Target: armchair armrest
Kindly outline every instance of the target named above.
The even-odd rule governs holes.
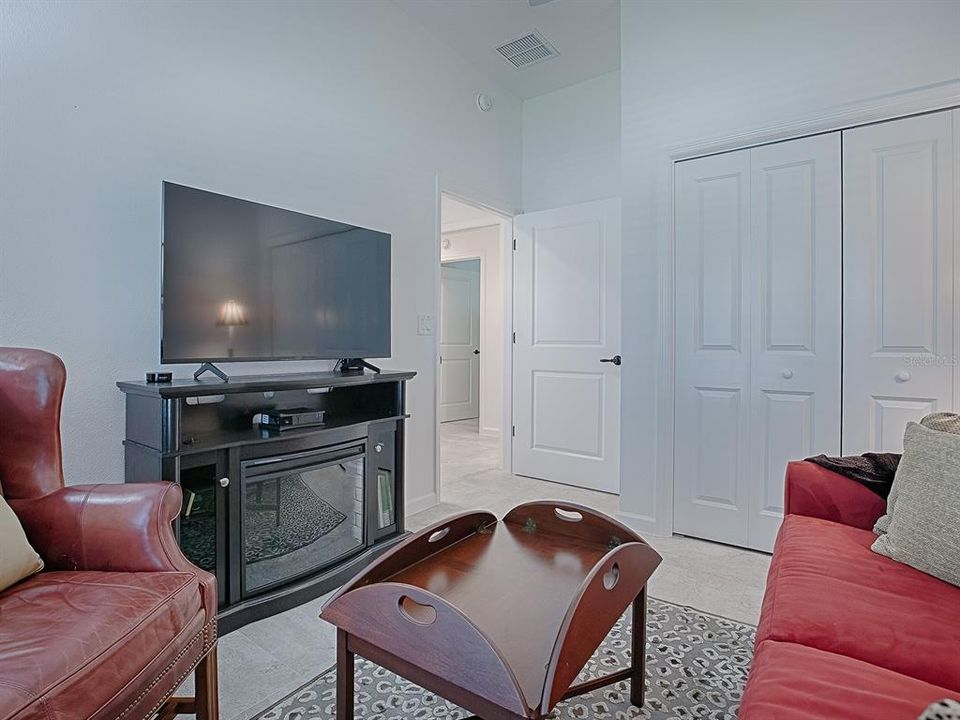
[[[170,571],[189,572],[197,575],[203,590],[205,607],[213,614],[217,610],[216,580],[214,576],[193,565],[183,554],[175,538],[172,523],[180,511],[183,496],[178,485],[164,482],[136,484],[104,484],[67,486],[44,496],[27,499],[11,499],[9,503],[19,518],[32,545],[44,560],[47,570],[90,570],[124,572],[157,572]]]
[[[886,501],[868,488],[855,481],[807,461],[788,462],[785,481],[785,514],[795,514],[824,519],[862,529],[872,529],[876,521],[886,510]]]

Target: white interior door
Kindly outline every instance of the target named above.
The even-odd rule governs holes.
[[[750,191],[750,151],[744,150],[678,163],[676,167],[676,333],[674,531],[742,546],[748,545],[750,394],[752,264],[749,257]]]
[[[479,260],[454,265],[443,264],[441,268],[440,373],[440,422],[446,422],[476,418],[479,414],[480,372],[480,277]],[[474,263],[476,267],[468,267],[470,262]]]
[[[676,170],[677,313],[674,528],[679,533],[770,551],[782,518],[786,462],[821,452],[836,454],[840,448],[841,236],[840,136],[834,133],[678,163]]]
[[[748,547],[771,552],[783,516],[785,464],[820,453],[835,455],[840,451],[841,400],[842,240],[840,133],[833,133],[751,149],[751,242],[753,266],[750,449]]]
[[[953,391],[954,255],[954,230],[953,226],[954,180],[953,118],[950,112],[941,112],[844,131],[844,302],[843,453],[851,454],[869,451],[900,452],[905,424],[933,411],[950,409]]]
[[[517,216],[514,222],[516,242],[514,273],[514,418],[513,469],[518,474],[609,492],[619,492],[619,456],[620,368],[612,361],[620,353],[620,200],[611,199]]]

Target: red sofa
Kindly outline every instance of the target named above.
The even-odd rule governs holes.
[[[960,696],[960,588],[871,551],[873,522],[885,511],[885,501],[862,485],[808,462],[792,462],[786,473],[786,515],[775,545],[757,633],[754,661],[738,717],[742,720],[914,720],[934,700]]]
[[[145,720],[156,717],[166,720],[180,713],[195,714],[199,720],[216,720],[218,713],[216,647],[216,578],[191,564],[178,548],[171,524],[181,508],[181,488],[168,483],[64,485],[59,425],[66,370],[58,357],[38,350],[0,347],[0,491],[19,518],[32,546],[45,560],[44,570],[0,592],[0,720]],[[196,697],[170,697],[190,672],[195,672]]]

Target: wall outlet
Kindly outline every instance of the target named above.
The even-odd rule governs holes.
[[[429,314],[418,314],[418,324],[417,329],[418,335],[425,336],[433,335],[434,330],[433,327],[433,316]]]

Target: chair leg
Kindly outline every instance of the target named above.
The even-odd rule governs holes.
[[[347,649],[347,640],[348,634],[343,630],[337,629],[337,668],[336,691],[336,720],[354,720],[354,654]]]
[[[632,642],[631,646],[632,656],[632,673],[630,683],[630,698],[631,704],[639,708],[644,705],[645,695],[645,665],[646,643],[646,586],[635,599],[632,608]]]
[[[217,648],[215,644],[208,654],[201,660],[196,669],[195,676],[196,713],[197,720],[219,720],[218,672],[217,655]]]

